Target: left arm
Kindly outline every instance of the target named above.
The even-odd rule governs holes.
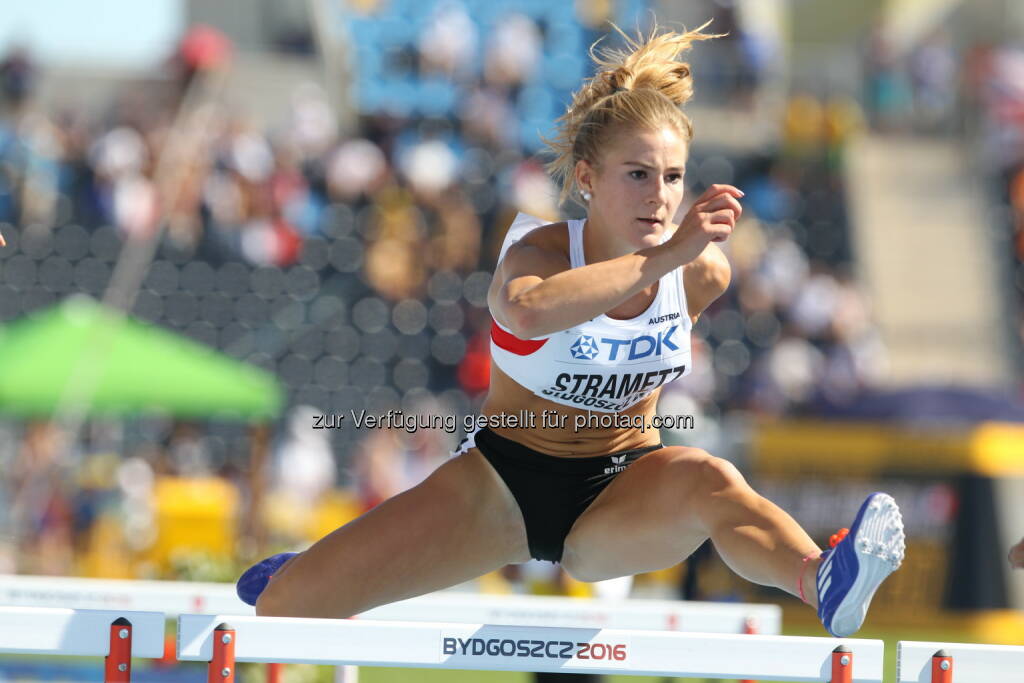
[[[727,290],[731,279],[731,267],[722,250],[714,243],[709,243],[701,254],[683,267],[683,282],[686,294],[688,313],[692,323],[696,322],[703,311]]]

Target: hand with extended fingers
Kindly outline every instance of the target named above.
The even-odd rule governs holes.
[[[707,188],[693,204],[680,223],[670,242],[680,246],[684,256],[682,263],[687,263],[701,254],[709,242],[725,242],[731,234],[742,213],[742,208],[738,200],[745,195],[742,191],[732,185],[716,184]]]

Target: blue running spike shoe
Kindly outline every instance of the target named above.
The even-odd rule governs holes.
[[[244,602],[255,607],[258,598],[265,589],[270,578],[284,564],[299,553],[286,552],[271,556],[254,565],[244,572],[236,584],[236,591],[239,598]]]
[[[821,555],[824,559],[817,572],[816,582],[819,604],[818,615],[829,634],[838,637],[849,637],[859,630],[864,620],[873,595],[884,579],[901,565],[904,556],[905,540],[902,518],[895,500],[886,493],[872,493],[863,503],[847,535],[832,548]]]

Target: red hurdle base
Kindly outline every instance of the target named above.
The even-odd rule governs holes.
[[[953,683],[953,658],[945,650],[941,649],[932,656],[931,673],[931,683]]]
[[[235,657],[235,641],[236,637],[235,630],[226,623],[221,623],[214,629],[214,642],[213,657],[210,662],[208,672],[208,683],[234,683],[236,666]]]
[[[747,618],[744,622],[744,627],[743,634],[757,634],[757,626],[755,618]],[[751,679],[745,679],[740,681],[740,683],[758,683]]]
[[[831,683],[852,683],[853,679],[853,653],[847,646],[841,645],[833,649],[832,658],[832,662]]]
[[[132,632],[132,627],[130,621],[123,617],[119,617],[110,624],[110,643],[108,655],[105,659],[105,674],[104,679],[105,683],[129,683],[131,674]]]

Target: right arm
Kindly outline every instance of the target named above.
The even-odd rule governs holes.
[[[710,188],[699,198],[670,239],[662,244],[609,260],[572,268],[565,255],[528,235],[520,242],[509,248],[497,269],[488,294],[488,302],[492,316],[519,338],[526,339],[544,336],[567,329],[607,312],[651,285],[669,272],[691,261],[701,254],[710,241],[725,241],[741,211],[735,197],[743,195],[733,186],[719,185]]]
[[[667,243],[608,260],[572,269],[564,255],[547,248],[530,243],[527,239],[509,248],[496,273],[489,292],[488,301],[492,316],[516,336],[525,339],[543,336],[569,328],[602,314],[638,293],[680,265],[678,249]]]

